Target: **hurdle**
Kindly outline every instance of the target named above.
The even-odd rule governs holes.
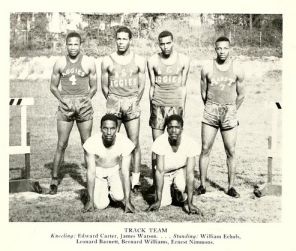
[[[21,178],[17,179],[9,179],[9,193],[23,192],[28,191],[36,191],[36,186],[40,187],[38,182],[31,180],[30,173],[31,166],[30,163],[30,132],[27,131],[27,106],[34,105],[34,98],[10,98],[9,106],[20,106],[21,110],[21,146],[9,146],[9,155],[25,154],[25,167],[24,171],[22,170],[21,174]]]
[[[282,189],[281,185],[276,185],[272,183],[272,177],[273,159],[275,155],[277,138],[278,135],[277,130],[277,126],[279,114],[282,108],[279,102],[274,102],[269,106],[272,112],[272,125],[271,136],[268,136],[267,143],[268,143],[267,154],[267,183],[260,191],[257,185],[255,188],[254,193],[257,197],[261,197],[267,195],[273,195],[280,196],[282,193]]]

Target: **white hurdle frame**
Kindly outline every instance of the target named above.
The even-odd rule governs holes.
[[[272,183],[272,161],[274,156],[275,158],[275,155],[277,148],[278,125],[279,113],[282,108],[280,103],[278,102],[272,102],[270,105],[271,112],[272,116],[271,121],[272,122],[271,127],[272,127],[271,132],[271,136],[268,137],[268,148],[267,152],[268,162],[268,178],[267,182],[270,183]]]
[[[10,98],[9,105],[12,106],[21,106],[21,145],[19,146],[9,146],[9,153],[10,155],[19,154],[29,154],[30,152],[30,146],[28,145],[27,138],[27,106],[32,105],[34,105],[34,99],[32,98]]]
[[[9,146],[9,155],[21,154],[25,154],[25,167],[21,172],[21,177],[17,179],[9,179],[9,192],[12,193],[29,191],[33,192],[36,191],[35,185],[40,187],[38,182],[31,180],[30,175],[30,171],[31,167],[30,162],[30,134],[27,130],[27,106],[34,105],[34,98],[10,98],[9,105],[12,106],[20,106],[21,112],[21,146]]]

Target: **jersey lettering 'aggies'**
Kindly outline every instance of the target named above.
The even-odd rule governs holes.
[[[61,73],[61,95],[87,95],[89,90],[89,74],[86,73],[83,69],[81,63],[83,56],[84,55],[79,54],[78,56],[78,60],[74,63],[71,62],[68,56],[66,56],[66,65],[62,72]]]
[[[179,55],[178,53],[175,64],[169,65],[165,65],[161,60],[161,58],[158,54],[158,64],[155,68],[155,88],[152,100],[152,103],[159,106],[182,106],[182,91],[181,87],[182,83],[182,67],[179,62]]]
[[[233,104],[235,103],[237,94],[236,93],[236,76],[233,71],[233,61],[231,62],[229,67],[228,70],[224,71],[219,70],[216,64],[215,59],[213,62],[213,73],[209,80],[208,93],[207,95],[209,100],[216,103],[223,104]]]
[[[109,92],[110,94],[114,94],[120,96],[128,97],[129,96],[136,96],[138,93],[138,89],[139,81],[138,77],[139,71],[137,66],[135,62],[135,55],[134,55],[130,63],[125,65],[122,65],[118,63],[110,56],[110,57],[113,62],[113,68],[110,70],[108,79],[109,85]]]
[[[165,66],[164,71],[164,72],[161,71],[161,67],[159,67],[156,71],[157,75],[156,76],[155,82],[159,85],[162,84],[163,86],[163,88],[165,88],[165,84],[168,84],[167,88],[170,89],[172,88],[172,84],[175,84],[180,85],[182,80],[182,78],[180,74],[176,74],[176,69],[173,68],[175,67],[169,66]]]
[[[87,74],[80,69],[74,68],[70,68],[72,69],[68,69],[64,72],[62,72],[62,76],[65,77],[71,74],[75,74],[74,73],[80,76],[81,77],[83,77]]]

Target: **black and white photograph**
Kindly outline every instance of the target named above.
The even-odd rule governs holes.
[[[286,243],[287,250],[293,250],[293,240],[290,228],[293,220],[292,184],[293,170],[292,152],[295,135],[293,131],[293,89],[291,76],[293,65],[292,54],[296,47],[291,34],[293,11],[287,5],[278,3],[238,6],[230,0],[220,6],[210,3],[196,5],[192,2],[176,3],[148,3],[124,2],[115,7],[104,3],[86,7],[81,4],[58,8],[49,5],[39,8],[28,2],[28,7],[9,7],[1,19],[6,19],[7,50],[3,54],[6,65],[3,69],[4,82],[3,105],[6,111],[3,133],[3,144],[7,150],[3,154],[3,195],[7,200],[2,211],[6,229],[4,246],[10,245],[12,251],[20,248],[36,250],[45,245],[43,250],[118,249],[159,248],[215,250],[276,250]]]
[[[283,19],[281,14],[128,13],[114,13],[16,12],[10,14],[10,110],[9,114],[10,174],[9,221],[86,222],[131,222],[135,221],[154,222],[206,222],[259,223],[281,222],[281,155],[282,65],[282,31]]]

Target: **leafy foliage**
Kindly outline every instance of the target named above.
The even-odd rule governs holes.
[[[131,13],[127,14],[121,13],[112,14],[100,13],[81,13],[82,19],[86,24],[85,26],[79,24],[76,29],[83,36],[83,49],[86,53],[96,57],[104,55],[112,50],[114,43],[114,34],[119,25],[124,25],[130,27],[133,33],[136,47],[135,50],[142,51],[143,54],[149,54],[150,46],[155,47],[158,33],[165,29],[172,31],[176,42],[180,48],[191,51],[200,50],[200,47],[207,47],[212,46],[213,42],[219,36],[224,35],[229,37],[233,45],[243,48],[248,46],[263,48],[267,47],[276,49],[276,55],[281,57],[282,39],[282,15],[252,14],[199,14],[177,13]],[[64,52],[64,39],[66,34],[62,32],[57,34],[50,33],[48,30],[49,21],[47,13],[16,13],[12,13],[10,19],[11,28],[10,45],[11,56],[16,57],[28,54],[28,50],[37,55],[46,53],[59,54]],[[66,19],[65,13],[60,13],[61,17]],[[72,20],[65,20],[69,23]]]

